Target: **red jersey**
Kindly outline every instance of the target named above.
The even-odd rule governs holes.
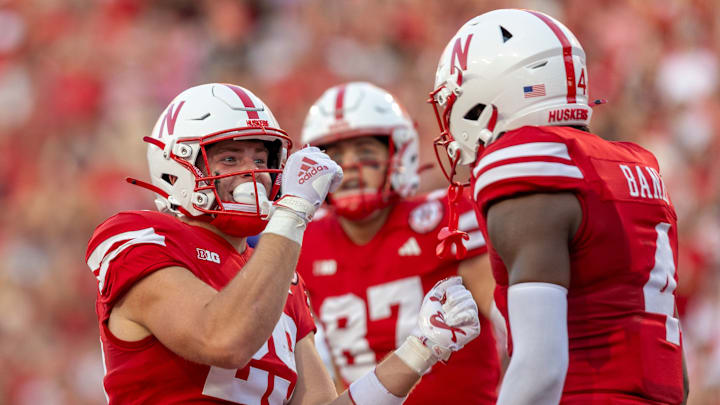
[[[401,344],[416,326],[423,297],[439,280],[457,274],[459,261],[454,258],[438,259],[435,253],[438,230],[448,222],[446,210],[447,200],[446,193],[436,192],[424,197],[401,201],[394,205],[383,227],[369,243],[359,247],[347,237],[335,215],[327,215],[316,219],[308,225],[297,269],[305,280],[313,310],[324,328],[330,352],[343,380],[348,384],[370,371],[388,354]],[[490,323],[481,316],[481,335],[451,357],[447,365],[438,362],[412,391],[405,404],[494,404],[499,376],[499,365]],[[459,221],[460,228],[469,232],[470,240],[465,242],[470,257],[486,253],[485,243],[469,200],[464,200]]]
[[[474,169],[472,186],[479,216],[484,216],[493,201],[529,193],[573,192],[582,206],[583,219],[577,233],[569,243],[571,274],[568,295],[569,365],[561,403],[603,404],[681,403],[683,391],[681,336],[678,319],[674,317],[677,257],[677,230],[676,215],[660,175],[656,158],[648,151],[632,143],[606,141],[595,135],[567,127],[524,127],[507,133],[485,150]],[[508,270],[490,245],[491,260],[497,285],[495,296],[498,307],[507,319]]]
[[[252,252],[249,247],[241,255],[222,237],[204,228],[189,225],[169,215],[151,211],[131,211],[113,216],[98,227],[89,242],[86,260],[98,281],[97,309],[105,370],[104,387],[110,404],[161,404],[182,403],[225,404],[233,403],[252,404],[282,404],[291,397],[297,380],[294,352],[296,343],[315,328],[307,302],[302,281],[297,277],[290,289],[284,311],[271,336],[243,369],[233,370],[192,362],[179,356],[164,346],[152,335],[140,341],[128,342],[113,336],[108,327],[108,320],[114,304],[139,280],[157,270],[173,266],[177,266],[187,269],[204,282],[220,291],[245,265]]]

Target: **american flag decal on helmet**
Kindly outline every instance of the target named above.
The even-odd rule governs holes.
[[[524,98],[529,98],[536,97],[545,96],[546,94],[545,84],[539,84],[537,85],[524,86],[523,88]]]

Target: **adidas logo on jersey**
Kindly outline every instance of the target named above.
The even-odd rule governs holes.
[[[421,253],[421,249],[418,243],[414,237],[411,237],[399,248],[398,253],[401,256],[419,256]]]
[[[298,173],[298,177],[300,177],[299,184],[302,184],[306,181],[310,179],[316,174],[321,171],[330,169],[327,166],[321,165],[315,161],[305,156],[302,160],[302,164]]]

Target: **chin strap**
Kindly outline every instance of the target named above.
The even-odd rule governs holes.
[[[452,246],[454,245],[456,250],[455,255],[456,259],[461,259],[465,257],[467,250],[462,240],[469,240],[469,235],[465,232],[458,230],[458,223],[459,217],[457,207],[459,201],[462,195],[463,187],[458,185],[450,185],[448,189],[448,195],[449,217],[448,226],[442,228],[438,234],[439,243],[436,248],[436,255],[440,258],[447,258],[452,252]]]

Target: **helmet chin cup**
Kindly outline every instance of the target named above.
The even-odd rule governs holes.
[[[393,203],[399,196],[394,193],[384,193],[378,191],[374,192],[364,192],[338,198],[331,194],[329,201],[335,212],[339,216],[352,221],[359,221],[367,218],[377,211],[386,207]]]
[[[209,223],[221,231],[228,235],[236,237],[245,237],[257,235],[263,231],[269,221],[258,216],[245,216],[219,215],[212,219]]]

